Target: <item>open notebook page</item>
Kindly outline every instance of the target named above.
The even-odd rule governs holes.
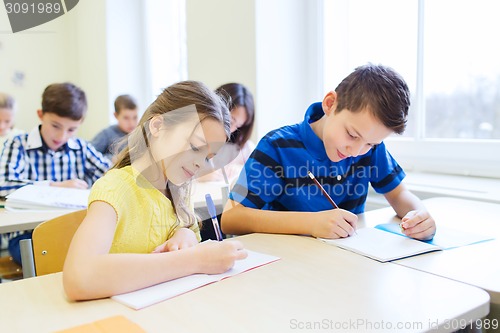
[[[248,257],[244,259],[236,261],[234,267],[224,273],[215,275],[201,274],[197,274],[188,276],[174,280],[168,281],[157,285],[131,292],[110,297],[114,300],[137,310],[160,302],[198,288],[211,283],[219,281],[225,278],[233,276],[260,266],[279,260],[281,258],[248,250]]]
[[[357,233],[347,238],[333,239],[328,239],[318,238],[327,243],[368,257],[383,262],[390,261],[428,252],[442,250],[437,246],[405,237],[381,230],[373,228],[361,228],[356,231]]]
[[[48,186],[26,185],[7,196],[5,204],[6,209],[12,208],[40,210],[47,209],[86,209],[90,190],[71,188],[67,188]]]

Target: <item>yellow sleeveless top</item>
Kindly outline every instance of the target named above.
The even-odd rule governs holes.
[[[93,185],[89,198],[89,205],[95,201],[104,201],[113,207],[117,215],[115,235],[109,253],[150,253],[159,245],[166,241],[167,237],[171,237],[176,229],[180,228],[171,201],[166,197],[150,183],[138,172],[130,166],[119,169],[113,169],[109,171]],[[199,227],[196,222],[190,229],[194,231],[199,241],[201,240]],[[194,208],[189,204],[190,210]]]

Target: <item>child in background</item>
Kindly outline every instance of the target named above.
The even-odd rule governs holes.
[[[325,238],[339,238],[351,236],[356,228],[357,214],[363,212],[370,183],[377,192],[383,194],[401,219],[406,236],[424,240],[432,238],[436,230],[435,222],[417,197],[409,192],[402,183],[405,173],[385,148],[383,140],[393,133],[401,134],[405,129],[410,101],[409,90],[403,79],[390,68],[368,64],[358,68],[341,82],[335,91],[327,93],[322,102],[313,104],[309,108],[302,123],[277,129],[266,135],[259,143],[247,162],[231,193],[220,222],[225,233],[238,234],[257,232],[295,234],[304,234]],[[333,209],[332,205],[308,176],[310,170],[341,209]]]
[[[242,164],[244,164],[255,147],[255,144],[250,139],[253,130],[255,114],[255,105],[253,96],[249,89],[243,85],[238,83],[229,83],[223,85],[215,90],[220,94],[227,94],[231,99],[231,135],[230,142],[237,145],[244,160]]]
[[[144,113],[137,128],[128,135],[128,144],[118,156],[116,165],[92,187],[87,215],[72,239],[63,270],[63,281],[65,290],[69,298],[75,300],[102,298],[131,291],[196,273],[216,274],[224,272],[233,266],[235,260],[242,259],[247,255],[240,242],[232,241],[198,243],[200,239],[199,228],[190,196],[190,181],[216,155],[218,150],[229,138],[229,113],[222,99],[203,84],[195,81],[185,81],[173,85],[165,89]]]
[[[117,120],[117,124],[110,126],[99,133],[96,136],[91,142],[97,150],[109,158],[115,155],[121,147],[116,146],[117,142],[136,128],[138,117],[137,104],[131,95],[120,95],[115,99],[114,106],[115,111],[114,115]]]
[[[246,161],[255,147],[255,145],[250,139],[253,130],[255,110],[253,96],[246,86],[239,83],[229,83],[221,86],[216,89],[217,93],[223,96],[227,96],[227,99],[231,101],[230,106],[231,126],[230,128],[231,134],[229,142],[233,145],[233,151],[229,152],[228,155],[236,156],[224,168],[227,176],[230,180],[234,180],[238,176]],[[201,182],[208,181],[221,181],[225,179],[220,171],[216,171],[196,180]]]
[[[105,173],[110,166],[110,161],[85,141],[74,137],[85,116],[87,109],[87,103],[85,93],[78,87],[70,83],[58,83],[47,86],[42,95],[42,108],[36,111],[41,123],[29,133],[16,136],[5,142],[4,148],[0,156],[0,197],[4,197],[19,188],[28,184],[86,189]],[[21,263],[19,245],[19,240],[31,237],[31,232],[11,234],[8,247],[11,254],[16,262]]]
[[[0,154],[2,150],[5,142],[5,141],[19,134],[23,133],[23,131],[13,127],[14,126],[15,110],[15,101],[10,95],[0,92]]]
[[[231,124],[230,128],[231,134],[229,142],[231,146],[226,146],[227,150],[227,158],[222,158],[227,180],[230,183],[234,182],[241,171],[246,161],[255,147],[255,145],[250,139],[254,124],[254,116],[255,112],[253,96],[247,87],[239,83],[229,83],[221,86],[216,89],[217,93],[227,98],[230,102],[230,108]],[[197,182],[221,182],[226,180],[221,170],[216,168],[215,171],[204,176],[196,179]],[[204,228],[201,229],[201,236],[203,240],[212,239],[217,239],[216,233],[212,226],[210,217],[203,221]],[[221,217],[219,214],[218,219],[219,222]],[[221,235],[225,238],[225,234]]]

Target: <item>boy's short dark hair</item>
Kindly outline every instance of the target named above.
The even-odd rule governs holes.
[[[84,118],[87,110],[87,103],[86,96],[83,90],[71,83],[57,83],[47,86],[42,95],[42,113],[53,113],[60,117],[69,118],[73,120],[80,120]]]
[[[122,109],[128,109],[132,110],[137,109],[137,105],[135,99],[131,96],[127,94],[125,95],[121,95],[116,98],[114,104],[115,111],[118,115]]]
[[[402,134],[405,130],[410,102],[410,95],[408,86],[402,77],[391,68],[380,65],[369,64],[358,67],[339,84],[335,90],[337,94],[337,108],[334,112],[339,112],[346,109],[352,112],[358,112],[365,108],[369,109],[375,117],[381,121],[383,125],[398,134]]]

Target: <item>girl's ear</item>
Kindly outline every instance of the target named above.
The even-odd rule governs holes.
[[[161,128],[163,124],[162,118],[159,116],[154,116],[149,122],[149,130],[151,134],[153,137],[157,137]]]
[[[324,113],[328,116],[333,112],[335,111],[337,103],[337,95],[335,91],[331,91],[327,93],[322,102],[322,106]]]

